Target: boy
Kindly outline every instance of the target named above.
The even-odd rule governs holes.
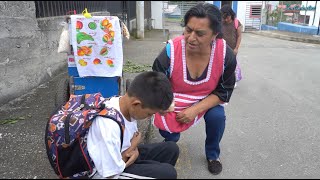
[[[89,130],[87,140],[88,152],[95,165],[94,173],[90,176],[94,178],[149,178],[172,179],[177,179],[177,174],[174,167],[179,155],[179,149],[175,142],[166,142],[151,144],[138,145],[141,140],[141,133],[138,132],[136,120],[144,120],[148,119],[157,112],[165,112],[169,107],[173,100],[173,94],[169,80],[163,73],[153,72],[145,72],[138,75],[132,82],[125,95],[118,97],[113,97],[105,103],[107,106],[111,106],[120,112],[124,119],[125,123],[125,131],[124,131],[122,148],[120,149],[121,140],[120,139],[120,129],[118,124],[112,120],[102,117],[97,117],[93,122]]]

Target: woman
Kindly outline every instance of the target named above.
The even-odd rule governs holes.
[[[241,41],[242,36],[242,25],[238,19],[237,20],[235,12],[232,9],[230,5],[224,5],[220,10],[222,14],[222,31],[223,37],[226,41],[227,45],[229,45],[232,50],[233,48],[233,53],[237,56]],[[237,82],[239,82],[242,78],[241,70],[239,64],[239,60],[236,67],[235,76],[236,74],[236,82],[235,87],[237,86]]]
[[[160,113],[155,114],[154,125],[159,128],[159,132],[165,139],[165,141],[178,141],[180,137],[180,132],[187,130],[190,127],[198,123],[203,115],[206,123],[206,135],[205,148],[209,171],[214,174],[219,174],[222,170],[222,165],[219,158],[220,152],[219,144],[224,132],[225,124],[225,119],[224,104],[229,102],[235,83],[235,73],[236,61],[232,50],[228,47],[223,39],[216,38],[221,31],[221,15],[219,9],[215,6],[205,3],[199,3],[188,11],[184,17],[184,34],[180,36],[168,41],[167,45],[155,60],[153,66],[153,70],[165,73],[171,82],[174,94],[174,101],[175,105],[174,112],[170,112],[162,116]]]

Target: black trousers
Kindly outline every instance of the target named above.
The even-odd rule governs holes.
[[[138,148],[139,152],[139,156],[135,162],[135,163],[126,168],[119,178],[125,178],[144,179],[148,178],[167,179],[177,179],[177,173],[174,167],[178,158],[179,154],[179,148],[175,142],[169,141],[167,142],[155,143],[151,144],[147,144],[139,145]]]

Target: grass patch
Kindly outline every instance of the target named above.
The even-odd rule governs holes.
[[[150,65],[143,65],[135,64],[132,62],[128,60],[129,61],[126,61],[123,67],[123,71],[125,72],[134,73],[144,72],[149,70],[152,66]]]
[[[25,120],[25,117],[17,117],[19,118],[14,118],[8,119],[0,120],[0,125],[10,124],[14,124],[18,122],[18,121]]]

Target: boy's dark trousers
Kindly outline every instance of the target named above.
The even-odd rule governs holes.
[[[139,156],[135,162],[135,163],[126,168],[119,178],[138,178],[136,179],[145,178],[169,179],[177,179],[177,173],[174,167],[178,158],[179,154],[179,149],[176,143],[171,141],[167,142],[155,143],[151,144],[147,144],[139,145],[138,148],[139,152]]]

